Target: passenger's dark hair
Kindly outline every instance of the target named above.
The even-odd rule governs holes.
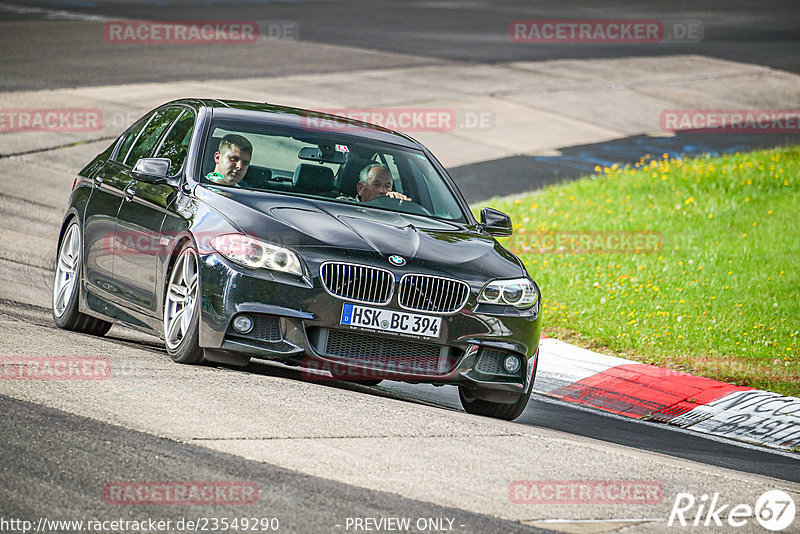
[[[226,134],[221,140],[219,144],[218,152],[223,153],[226,148],[233,147],[237,147],[242,151],[247,152],[252,155],[253,151],[252,144],[243,136],[236,134]]]

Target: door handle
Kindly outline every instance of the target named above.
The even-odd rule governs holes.
[[[125,188],[124,192],[126,201],[131,201],[135,195],[136,191],[136,189],[135,185],[130,185]]]
[[[94,180],[98,185],[103,183],[104,180],[102,176],[96,176],[95,175]]]

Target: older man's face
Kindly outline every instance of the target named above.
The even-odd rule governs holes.
[[[392,190],[393,182],[391,174],[383,168],[375,167],[369,170],[366,184],[359,182],[357,185],[357,192],[361,202],[367,202],[377,197],[386,195]]]

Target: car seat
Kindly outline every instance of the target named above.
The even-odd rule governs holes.
[[[294,192],[312,194],[321,194],[325,193],[332,194],[334,187],[334,174],[332,168],[312,164],[300,163],[295,170],[292,181]]]

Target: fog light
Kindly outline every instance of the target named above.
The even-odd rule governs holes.
[[[249,316],[245,315],[239,315],[234,319],[233,324],[233,329],[242,334],[245,334],[251,331],[253,327],[253,320]]]
[[[520,359],[516,356],[512,355],[506,357],[504,361],[504,368],[507,373],[512,374],[517,373],[521,366]]]

